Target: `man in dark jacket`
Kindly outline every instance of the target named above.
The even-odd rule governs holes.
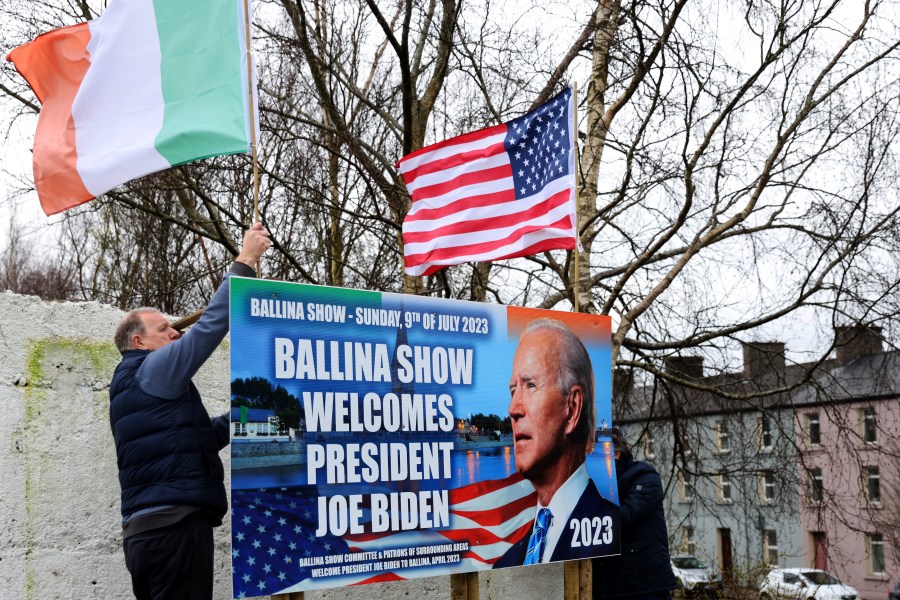
[[[618,429],[612,429],[612,437],[614,446],[618,493],[620,502],[621,544],[621,556],[595,559],[593,566],[593,590],[595,598],[627,598],[631,600],[666,600],[670,598],[669,590],[676,588],[676,581],[671,566],[668,549],[668,540],[663,505],[664,491],[660,477],[654,467],[648,463],[634,460],[626,442]]]
[[[213,527],[220,525],[227,510],[223,465],[217,453],[229,442],[228,414],[211,420],[191,379],[229,332],[229,279],[231,275],[256,276],[253,268],[270,244],[267,233],[258,222],[245,233],[242,250],[197,324],[182,337],[157,310],[146,308],[132,310],[121,321],[113,338],[123,356],[110,385],[110,422],[116,447],[121,493],[121,507],[126,565],[132,577],[132,589],[137,599],[212,599],[213,584]]]

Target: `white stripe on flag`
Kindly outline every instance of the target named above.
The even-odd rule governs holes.
[[[150,0],[113,1],[102,16],[90,22],[91,39],[87,47],[92,61],[71,109],[76,128],[77,168],[87,190],[97,197],[123,182],[169,167],[168,161],[156,150],[155,139],[162,126],[164,105],[160,69],[161,53],[153,5]]]
[[[401,161],[398,165],[398,171],[403,174],[413,170],[421,166],[435,161],[442,160],[454,155],[462,153],[486,148],[504,141],[506,137],[506,131],[477,140],[458,144],[448,145],[431,151],[425,152]]]
[[[431,267],[439,265],[448,266],[468,262],[492,260],[497,260],[499,256],[504,256],[529,247],[541,241],[555,239],[564,240],[573,238],[573,229],[554,229],[546,228],[541,230],[526,234],[514,243],[487,252],[468,254],[460,254],[449,258],[430,261],[406,268],[408,274],[415,276],[421,275]]]
[[[460,187],[440,196],[414,202],[407,218],[411,217],[426,209],[437,209],[447,207],[460,200],[464,200],[469,197],[493,194],[511,190],[513,182],[512,176],[504,178]]]
[[[453,522],[454,529],[480,529],[493,534],[500,538],[506,538],[512,534],[520,527],[534,519],[536,509],[532,506],[523,510],[517,515],[498,525],[488,526],[484,526],[470,519],[458,515],[454,515]]]
[[[503,227],[456,234],[450,234],[440,235],[426,242],[408,243],[404,245],[404,255],[409,256],[425,253],[438,248],[462,248],[481,243],[501,240],[513,234],[524,226],[548,226],[571,214],[571,208],[567,202],[537,217],[533,217],[524,222],[518,223]],[[568,228],[568,235],[572,238],[572,230]],[[494,252],[499,256],[503,253],[499,251]]]
[[[534,487],[528,480],[522,479],[515,483],[452,505],[452,510],[467,511],[492,510],[498,506],[502,506],[521,499],[535,492]]]
[[[545,203],[547,198],[537,195],[518,200],[513,199],[508,202],[485,206],[470,208],[438,218],[404,221],[402,228],[404,234],[409,233],[428,232],[444,226],[460,222],[488,218],[496,218],[521,213]],[[568,188],[565,180],[558,180],[549,183],[545,188],[549,197]],[[506,236],[481,238],[481,241],[501,238]],[[452,246],[452,243],[445,243],[441,246]],[[565,208],[572,210],[566,202]]]
[[[506,151],[502,151],[498,154],[474,160],[469,162],[431,173],[425,174],[418,177],[412,182],[407,185],[407,189],[410,195],[412,195],[421,188],[451,181],[460,175],[484,170],[510,164]]]
[[[442,543],[446,543],[446,538],[433,530],[426,531],[411,531],[391,533],[365,540],[349,538],[347,541],[351,548],[357,548],[361,550],[372,550],[383,549],[387,547],[404,547],[427,546]]]

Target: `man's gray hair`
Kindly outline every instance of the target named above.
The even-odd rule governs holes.
[[[124,316],[117,327],[114,336],[114,343],[121,354],[128,350],[134,349],[131,346],[131,339],[134,334],[145,335],[146,331],[140,314],[159,312],[155,309],[147,307],[141,307],[130,311]]]
[[[572,387],[577,385],[582,389],[584,401],[581,417],[575,434],[586,442],[593,440],[596,418],[596,411],[594,397],[594,376],[589,354],[580,338],[563,322],[550,318],[541,318],[530,321],[526,326],[521,337],[537,331],[551,331],[559,338],[560,359],[558,367],[557,384],[563,396],[568,396]]]

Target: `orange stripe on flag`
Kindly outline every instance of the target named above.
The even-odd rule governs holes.
[[[44,33],[32,41],[11,51],[7,57],[30,85],[42,104],[36,130],[34,148],[34,168],[35,186],[43,209],[48,216],[91,200],[93,196],[86,188],[77,170],[77,152],[72,105],[90,64],[87,46],[91,36],[88,24],[84,23]]]

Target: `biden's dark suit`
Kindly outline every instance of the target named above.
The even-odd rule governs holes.
[[[589,479],[588,484],[571,514],[567,518],[564,528],[553,552],[548,562],[581,559],[599,556],[618,554],[620,546],[619,537],[619,507],[610,501],[602,497],[593,481]],[[511,546],[503,556],[494,564],[492,568],[500,568],[524,564],[531,529],[527,534]],[[586,545],[584,536],[589,537]],[[580,534],[575,540],[576,531]]]

